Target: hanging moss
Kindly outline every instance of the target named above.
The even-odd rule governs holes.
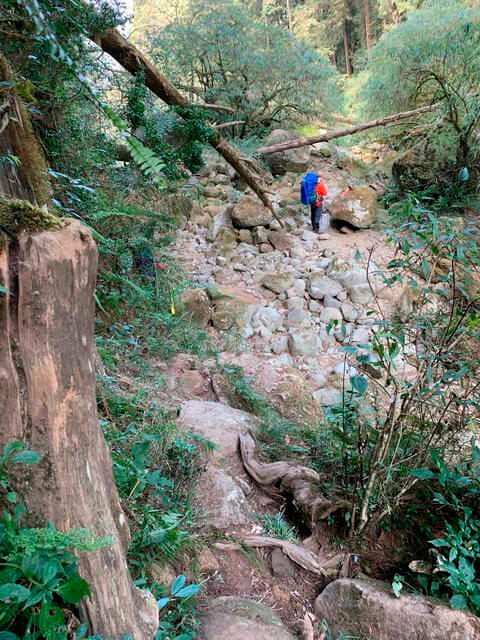
[[[25,200],[13,199],[7,199],[0,197],[0,231],[11,237],[15,237],[22,231],[36,231],[60,229],[65,225],[65,221],[47,210],[46,207],[38,207]]]

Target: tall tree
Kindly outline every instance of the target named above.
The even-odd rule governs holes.
[[[370,19],[369,0],[364,0],[364,14],[365,32],[365,36],[367,49],[371,49],[372,44],[371,37],[371,24]]]

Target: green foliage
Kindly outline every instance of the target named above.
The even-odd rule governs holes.
[[[478,7],[466,8],[453,0],[427,2],[423,9],[410,15],[407,21],[385,34],[370,53],[365,82],[359,93],[361,115],[367,119],[433,104],[437,105],[433,111],[418,118],[415,128],[410,122],[396,128],[391,139],[401,150],[412,149],[411,153],[401,164],[421,164],[422,170],[416,172],[424,182],[458,181],[463,167],[474,167],[479,153],[478,134],[480,119],[480,106],[475,90],[480,81],[478,61],[480,54],[480,12]]]
[[[87,529],[72,529],[66,532],[57,531],[51,523],[41,529],[22,526],[22,520],[26,511],[10,484],[10,465],[24,464],[31,465],[40,462],[41,456],[35,452],[27,449],[19,442],[8,442],[0,458],[0,499],[4,498],[8,508],[4,511],[0,521],[0,634],[11,640],[21,638],[55,640],[66,640],[68,636],[65,608],[77,604],[90,593],[89,585],[78,573],[78,560],[70,551],[93,552],[114,542],[112,537],[100,538]]]
[[[199,467],[196,463],[202,451],[211,449],[211,444],[191,434],[178,434],[174,422],[168,420],[158,405],[143,392],[133,397],[126,397],[120,394],[110,382],[106,379],[99,391],[99,409],[103,413],[102,424],[106,438],[111,450],[115,480],[126,513],[130,514],[132,539],[129,549],[128,560],[136,578],[143,577],[147,566],[157,559],[172,561],[176,554],[193,544],[194,539],[189,530],[192,523],[189,495]]]
[[[315,429],[306,425],[298,425],[282,417],[271,403],[261,394],[254,390],[249,380],[245,376],[242,368],[234,365],[223,366],[222,371],[230,388],[232,396],[232,401],[237,403],[240,407],[260,418],[260,424],[256,434],[258,445],[265,455],[272,459],[289,458],[295,457],[301,459],[306,464],[317,442],[318,435]]]
[[[192,0],[184,16],[168,25],[152,42],[155,59],[166,69],[173,81],[183,85],[190,83],[194,93],[198,90],[206,102],[230,105],[235,111],[235,119],[245,120],[244,133],[286,122],[304,122],[313,115],[329,116],[339,103],[339,94],[336,86],[337,76],[328,62],[282,28],[270,25],[256,18],[249,8],[237,2],[227,3],[211,0],[207,3]]]
[[[198,626],[198,622],[195,605],[195,596],[201,591],[201,585],[195,584],[191,584],[187,585],[185,576],[181,575],[174,579],[168,589],[163,586],[154,585],[153,590],[158,599],[156,603],[163,614],[154,640],[193,640],[197,637],[196,630]]]
[[[273,515],[267,514],[263,514],[259,519],[267,536],[272,536],[277,538],[294,542],[298,542],[298,536],[294,528],[286,520],[283,511],[280,511]]]
[[[480,504],[480,450],[472,440],[470,458],[454,466],[449,466],[435,449],[431,453],[431,467],[414,470],[411,475],[425,481],[433,495],[433,504],[437,506],[436,518],[443,530],[441,534],[430,541],[436,560],[435,574],[418,575],[417,580],[423,590],[431,595],[448,601],[454,609],[469,609],[477,616],[480,612],[480,570],[478,566],[478,559],[480,552],[480,520],[477,515]]]

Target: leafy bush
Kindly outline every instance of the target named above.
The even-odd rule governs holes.
[[[479,386],[476,381],[479,365],[480,317],[477,299],[470,297],[478,291],[478,271],[479,257],[474,228],[463,222],[439,220],[426,210],[416,210],[412,219],[390,235],[397,248],[396,258],[389,265],[389,272],[383,275],[386,286],[404,284],[404,295],[415,301],[403,317],[381,318],[373,323],[375,330],[369,343],[343,347],[347,358],[360,373],[350,378],[351,391],[346,390],[342,406],[330,413],[329,445],[319,450],[322,464],[328,463],[353,505],[348,518],[351,533],[360,532],[369,524],[377,524],[400,507],[412,492],[419,479],[409,473],[427,462],[431,448],[439,448],[449,461],[461,454],[463,434],[478,427],[477,411],[480,406]]]
[[[74,615],[73,607],[90,594],[89,584],[78,574],[78,559],[70,551],[92,552],[112,543],[112,537],[100,538],[87,529],[72,529],[66,532],[57,531],[51,523],[41,529],[22,526],[22,520],[26,512],[25,508],[18,500],[18,495],[11,489],[9,477],[9,464],[35,464],[41,457],[33,451],[26,450],[21,442],[10,442],[5,445],[0,461],[0,499],[4,497],[9,507],[4,511],[0,521],[0,627],[0,636],[5,640],[44,638],[48,640],[66,640],[68,633],[66,613],[70,608],[72,619]],[[80,634],[85,633],[87,626],[77,629]]]
[[[304,122],[313,115],[329,116],[338,107],[339,95],[336,85],[338,76],[329,63],[300,40],[296,40],[288,31],[268,24],[257,18],[252,10],[238,2],[227,3],[217,0],[207,2],[192,0],[184,16],[169,24],[152,41],[154,57],[168,72],[173,81],[183,86],[189,82],[192,94],[199,93],[206,102],[228,105],[234,109],[233,119],[245,120],[244,132],[254,133],[256,128],[263,128],[288,122]]]
[[[414,173],[422,178],[423,183],[447,183],[455,180],[463,166],[474,170],[479,153],[478,134],[480,119],[480,107],[475,88],[480,84],[479,58],[480,54],[480,10],[476,7],[467,8],[452,0],[434,0],[426,3],[422,9],[409,15],[408,19],[393,30],[386,32],[370,52],[365,82],[359,93],[362,116],[369,118],[435,104],[436,108],[429,113],[417,118],[415,127],[409,122],[395,128],[395,133],[388,133],[401,150],[410,149]],[[422,169],[415,171],[415,165],[421,165]]]
[[[158,606],[161,611],[165,609],[154,640],[192,640],[197,637],[196,630],[198,623],[196,613],[194,596],[199,593],[201,586],[197,584],[186,585],[186,580],[185,576],[181,575],[174,579],[168,589],[156,587],[154,591],[159,591],[161,597],[157,601]]]
[[[157,559],[172,561],[180,551],[194,545],[194,537],[190,530],[193,518],[190,502],[190,492],[199,468],[197,462],[203,449],[211,450],[212,444],[192,434],[177,434],[175,422],[167,419],[156,403],[143,392],[133,397],[122,396],[106,379],[99,390],[99,406],[102,416],[102,426],[111,451],[115,480],[125,512],[129,515],[132,538],[127,559],[136,579],[143,578],[149,565]]]
[[[433,494],[433,503],[436,509],[436,520],[441,531],[430,543],[435,559],[435,570],[417,574],[416,579],[425,592],[431,595],[448,601],[453,608],[463,609],[468,608],[476,615],[480,615],[480,568],[478,561],[480,554],[480,520],[478,516],[480,505],[480,450],[472,440],[470,459],[453,466],[447,465],[437,450],[431,451],[431,467],[414,470],[411,475],[427,482],[427,486]]]

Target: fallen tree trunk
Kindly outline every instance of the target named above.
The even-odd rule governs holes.
[[[125,69],[134,75],[142,70],[145,78],[145,85],[156,95],[167,104],[184,108],[195,107],[195,103],[190,103],[177,89],[136,47],[131,44],[115,29],[111,29],[101,34],[94,34],[90,37],[100,48],[114,59]],[[209,142],[214,149],[233,167],[249,187],[253,190],[263,203],[272,213],[276,219],[278,219],[266,190],[259,180],[257,175],[252,171],[242,159],[238,152],[212,127],[212,134]],[[183,116],[188,119],[188,114]]]
[[[265,155],[322,142],[328,141],[334,139],[384,125],[434,110],[437,105],[429,106],[405,112],[398,113],[393,115],[349,127],[338,129],[316,136],[303,137],[277,144],[258,148],[256,152],[259,155]]]

